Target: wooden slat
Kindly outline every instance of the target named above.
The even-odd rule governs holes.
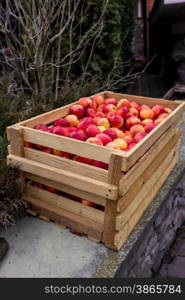
[[[151,162],[144,171],[133,183],[131,187],[122,197],[118,202],[117,211],[121,212],[125,210],[125,209],[133,199],[140,191],[148,179],[149,182],[152,175],[155,171],[158,168],[169,153],[177,144],[179,137],[178,135],[174,135],[170,140],[165,146],[159,153]]]
[[[108,171],[100,168],[94,167],[90,165],[85,164],[61,157],[33,149],[25,147],[24,150],[24,157],[31,160],[38,162],[43,163],[47,165],[61,169],[91,178],[104,182],[108,182]]]
[[[165,170],[168,166],[174,157],[177,152],[176,146],[169,154],[167,154],[165,160],[163,157],[163,160],[160,165],[156,164],[156,169],[153,164],[152,168],[153,170],[157,169],[151,175],[145,183],[138,193],[136,195],[127,208],[120,214],[116,217],[116,230],[121,231],[132,215],[142,201],[143,197],[145,197],[149,192],[151,188],[155,183],[165,171]]]
[[[9,155],[7,158],[9,165],[16,165],[21,170],[29,173],[36,174],[41,177],[71,186],[73,186],[79,189],[113,200],[116,200],[118,195],[118,187],[113,185],[89,178],[69,172],[52,167],[44,165],[44,164],[28,160],[28,159],[12,155]]]
[[[117,201],[111,201],[108,199],[106,199],[105,214],[104,228],[103,237],[103,242],[109,247],[113,248],[114,246],[114,238],[116,231],[115,229],[116,225],[115,226],[117,212],[116,211],[117,205]],[[109,174],[108,178],[108,182],[111,184],[119,185],[120,178],[121,178],[122,158],[113,154],[112,155],[110,159],[108,174]]]
[[[98,204],[102,206],[105,206],[105,200],[104,198],[89,192],[87,192],[77,189],[73,186],[71,186],[56,182],[39,176],[25,172],[24,171],[25,178],[29,179],[29,180],[43,184],[47,186],[49,186],[72,195],[76,196],[80,198],[88,200],[94,203]]]
[[[64,224],[65,225],[78,232],[81,232],[86,234],[97,239],[101,240],[101,238],[103,230],[103,225],[91,220],[88,218],[79,216],[75,214],[49,204],[37,199],[31,197],[27,198],[31,204],[31,209],[32,209],[36,210],[39,214],[46,216],[51,220],[55,221],[55,222]]]
[[[178,156],[176,153],[176,155],[170,162],[160,177],[161,178],[157,178],[156,182],[153,185],[148,193],[140,203],[137,208],[134,212],[132,216],[130,216],[129,220],[125,225],[122,231],[116,233],[114,241],[115,248],[118,250],[122,247],[123,244],[138,222],[152,200],[158,191],[165,181],[167,177],[170,173],[174,167],[177,161]]]
[[[112,153],[119,153],[120,156],[124,156],[124,155],[123,151],[118,150],[114,150],[107,147],[104,147],[93,144],[87,143],[82,141],[76,140],[70,138],[57,135],[29,128],[24,128],[24,140],[32,143],[41,145],[63,151],[90,158],[96,160],[103,161],[101,162],[109,163],[109,159]]]
[[[99,210],[92,207],[86,206],[81,203],[72,200],[67,198],[50,192],[36,187],[29,184],[26,184],[24,194],[24,200],[28,201],[29,203],[29,197],[38,199],[51,205],[54,206],[61,208],[80,216],[84,216],[101,224],[104,224],[104,212]]]
[[[12,149],[11,148],[12,153],[13,153],[19,156],[23,156],[24,154],[24,146],[23,133],[24,135],[23,128],[21,127],[16,125],[9,128],[8,127],[6,131],[7,133],[7,137],[11,145]]]
[[[124,98],[130,101],[134,101],[142,105],[144,105],[153,106],[157,104],[162,105],[166,107],[171,108],[172,110],[176,109],[179,105],[183,103],[182,101],[174,101],[164,100],[162,97],[161,99],[157,98],[153,98],[141,96],[139,96],[128,94],[115,93],[110,91],[105,91],[104,93],[105,97],[113,97],[119,100],[123,98]]]
[[[163,148],[176,133],[176,129],[174,128],[169,130],[162,136],[160,138],[134,165],[127,173],[123,175],[122,179],[120,181],[119,195],[122,196],[127,192],[132,185],[143,172],[149,165],[151,162],[159,153]]]

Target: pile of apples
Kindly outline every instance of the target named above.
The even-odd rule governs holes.
[[[128,151],[134,147],[138,143],[169,115],[172,111],[172,110],[161,105],[154,105],[152,108],[147,105],[141,105],[136,102],[125,99],[118,100],[114,98],[105,98],[101,95],[96,95],[92,98],[86,97],[80,98],[75,104],[70,107],[69,114],[62,118],[58,119],[52,124],[48,126],[41,124],[35,126],[34,129],[40,130],[89,143],[107,147],[115,150]],[[75,155],[58,150],[28,143],[24,146],[35,148],[48,153],[72,159],[79,162],[88,164],[105,169],[108,169],[108,164],[98,161]]]

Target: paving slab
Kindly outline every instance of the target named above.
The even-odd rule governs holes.
[[[185,165],[185,124],[183,124],[183,133],[181,139],[180,154],[179,161],[156,196],[119,252],[108,249],[102,244],[98,244],[89,240],[85,237],[79,237],[70,233],[68,229],[60,228],[53,224],[41,220],[34,217],[26,216],[19,220],[16,225],[1,231],[0,236],[6,238],[10,247],[9,251],[5,258],[0,263],[0,277],[10,278],[11,277],[58,277],[62,278],[69,277],[73,278],[92,277],[104,278],[114,277],[121,264],[127,257],[129,253],[158,209],[181,172]]]

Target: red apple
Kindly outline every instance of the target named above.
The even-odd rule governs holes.
[[[95,137],[98,133],[102,132],[100,130],[96,125],[92,124],[93,125],[89,125],[86,130],[87,136],[90,137]]]
[[[148,124],[152,124],[155,122],[151,119],[146,119],[142,120],[141,124],[144,126]]]
[[[129,109],[131,106],[130,102],[128,101],[130,100],[124,99],[120,99],[117,104],[117,107],[118,109],[124,106],[125,106]]]
[[[60,191],[52,187],[48,186],[46,186],[46,190],[52,193],[54,193],[58,194],[59,192]]]
[[[133,148],[137,143],[135,142],[133,142],[129,144],[128,149],[129,150]]]
[[[116,138],[118,138],[118,136],[117,132],[114,132],[116,131],[111,128],[105,130],[102,132],[110,136],[112,140]]]
[[[72,114],[70,114],[66,116],[65,119],[68,120],[71,126],[77,127],[79,123],[79,120],[77,116]]]
[[[107,164],[103,162],[94,160],[92,163],[93,166],[104,169],[108,170],[108,164]]]
[[[68,136],[69,134],[69,132],[67,128],[65,127],[57,126],[53,126],[55,127],[52,127],[50,131],[51,133],[63,136]]]
[[[75,155],[67,152],[62,151],[62,157],[64,157],[68,159],[72,159],[76,156]]]
[[[100,111],[99,111],[97,112],[96,113],[96,117],[98,117],[102,118],[106,117],[105,113],[104,113]]]
[[[82,163],[88,164],[92,164],[92,159],[91,159],[84,157],[80,156],[76,156],[72,159],[75,161]]]
[[[154,119],[154,114],[153,110],[149,107],[147,108],[141,108],[140,113],[140,118],[143,119]]]
[[[77,103],[85,108],[91,107],[90,106],[92,102],[93,101],[89,98],[87,97],[83,97],[79,99]]]
[[[96,205],[96,204],[92,202],[85,199],[81,199],[80,202],[84,205],[92,207],[95,207]]]
[[[36,125],[32,128],[39,130],[46,130],[47,132],[48,128],[45,124],[37,124],[39,125]]]
[[[47,147],[44,147],[40,150],[43,152],[50,154],[52,153],[52,149]]]
[[[30,142],[24,142],[24,147],[33,148],[34,148],[34,144]]]
[[[92,118],[88,117],[87,117],[83,119],[82,119],[79,124],[78,127],[78,129],[82,130],[86,130],[89,125],[94,124],[94,122]]]
[[[92,99],[95,101],[98,106],[105,103],[105,100],[103,96],[101,95],[95,95]]]
[[[130,108],[128,113],[129,117],[133,115],[134,115],[138,117],[139,116],[139,112],[138,109],[132,107]]]
[[[117,114],[121,115],[123,118],[126,118],[127,113],[128,115],[129,109],[125,106],[122,107],[117,110]]]
[[[123,137],[124,142],[125,141],[129,146],[129,144],[134,142],[134,140],[132,136],[126,135]]]
[[[86,133],[82,130],[76,130],[78,131],[74,131],[70,133],[70,138],[71,138],[79,140],[84,141],[88,138],[87,137]]]
[[[116,105],[118,101],[114,98],[106,98],[105,100],[105,104],[111,104]]]
[[[140,124],[141,124],[141,120],[137,117],[135,116],[131,116],[133,117],[129,117],[126,121],[126,125],[125,123],[126,127],[126,128],[130,129],[133,125]]]
[[[96,110],[97,109],[97,105],[96,100],[92,99],[92,101],[90,105],[90,108],[92,108]]]
[[[109,116],[107,113],[107,117],[110,123],[111,127],[115,127],[119,128],[123,127],[124,121],[122,117],[120,117],[122,116],[113,112],[111,113],[109,113]]]
[[[153,130],[156,126],[156,124],[152,123],[154,124],[148,124],[144,126],[145,132],[148,133]]]
[[[103,112],[106,113],[111,112],[115,112],[117,109],[115,105],[113,104],[106,104],[104,107],[104,108]]]
[[[98,112],[104,112],[105,106],[105,104],[102,104],[98,106],[97,111]]]
[[[131,136],[133,137],[137,134],[135,133],[141,132],[145,132],[145,130],[143,126],[139,124],[135,124],[137,125],[133,125],[130,129]]]
[[[96,138],[100,139],[102,141],[103,145],[105,145],[110,142],[112,141],[111,137],[108,135],[104,133],[100,133],[96,135]]]
[[[96,110],[92,108],[88,108],[87,111],[86,115],[92,118],[94,118],[96,115]]]
[[[165,110],[163,106],[159,105],[156,105],[152,107],[152,111],[154,112],[155,118],[156,118],[161,114],[165,112]]]
[[[103,142],[99,139],[95,137],[91,137],[87,139],[86,142],[89,143],[98,145],[103,146]]]
[[[117,144],[120,148],[122,150],[127,148],[128,146],[127,142],[123,139],[121,138],[116,138],[118,139],[114,139],[113,142]]]
[[[163,113],[159,115],[158,118],[161,119],[165,119],[169,116],[168,115],[167,113]]]
[[[140,132],[136,133],[136,135],[134,137],[134,141],[137,143],[147,135],[145,132]]]
[[[63,152],[61,150],[53,149],[52,150],[53,154],[58,156],[62,156]]]
[[[140,110],[140,106],[137,102],[133,101],[131,101],[130,104],[131,108],[134,108],[138,110],[139,112]]]
[[[63,118],[61,118],[59,119],[54,122],[54,126],[69,127],[70,126],[70,122],[67,120]]]
[[[106,143],[106,147],[117,150],[120,150],[121,149],[119,145],[118,144],[114,142],[111,142],[107,144]]]
[[[83,117],[85,113],[84,107],[83,106],[78,104],[74,104],[74,105],[70,107],[70,114],[76,115],[79,119]]]
[[[165,113],[169,114],[172,113],[172,109],[165,107]]]
[[[110,129],[110,124],[107,118],[101,118],[97,121],[96,125],[99,126],[103,126],[108,129],[109,127]]]
[[[125,133],[120,129],[116,127],[112,127],[111,129],[116,132],[118,138],[123,138],[125,135]]]

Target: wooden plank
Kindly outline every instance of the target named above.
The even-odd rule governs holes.
[[[107,163],[109,163],[109,160],[112,153],[119,153],[120,155],[121,156],[125,156],[124,155],[123,151],[118,150],[114,150],[107,147],[97,146],[99,145],[92,144],[77,140],[66,137],[61,136],[29,128],[24,128],[24,140],[31,143],[43,145],[43,146],[67,152],[97,160]]]
[[[176,126],[176,123],[179,122],[179,119],[184,109],[184,107],[182,103],[176,110],[171,113],[165,121],[161,123],[155,128],[144,138],[134,147],[128,152],[127,152],[129,156],[124,158],[123,156],[123,170],[126,171],[147,151],[169,128],[172,127]]]
[[[152,174],[150,178],[148,178],[142,188],[137,194],[134,199],[133,199],[129,205],[121,214],[117,215],[116,220],[116,229],[119,231],[121,231],[126,223],[127,223],[129,219],[142,201],[143,197],[144,197],[150,192],[151,186],[153,186],[155,183],[165,171],[165,170],[168,166],[176,154],[177,153],[177,149],[175,147],[166,157],[163,161],[160,166],[156,165],[156,171]]]
[[[176,128],[172,128],[169,130],[162,136],[159,139],[134,165],[127,173],[123,175],[121,181],[120,179],[119,195],[122,196],[129,190],[132,185],[137,179],[144,171],[146,169],[147,169],[152,160],[155,158],[170,140],[173,136],[174,138],[176,133]]]
[[[54,155],[33,149],[25,147],[24,150],[24,157],[31,160],[42,163],[44,163],[47,165],[61,169],[91,178],[104,182],[108,182],[108,171],[106,170],[95,167],[82,163]]]
[[[31,204],[31,209],[35,209],[38,213],[48,217],[49,219],[54,221],[58,223],[61,223],[73,229],[78,232],[81,232],[95,238],[96,239],[101,239],[102,234],[103,230],[103,225],[91,220],[88,218],[79,216],[75,214],[49,204],[34,198],[29,197],[29,199],[27,198]]]
[[[23,137],[24,131],[23,133],[23,128],[19,126],[12,126],[11,128],[7,128],[7,137],[11,145],[11,149],[12,153],[17,155],[19,156],[23,156],[24,154],[24,142]]]
[[[81,190],[92,193],[99,196],[107,198],[111,200],[116,200],[118,195],[118,187],[113,185],[89,178],[79,175],[67,171],[44,165],[44,164],[28,160],[29,159],[19,157],[14,155],[8,155],[7,159],[8,165],[16,165],[21,170],[32,174],[36,174],[41,177],[71,186],[73,186]]]
[[[123,98],[124,98],[130,101],[134,101],[142,105],[144,105],[153,106],[157,104],[162,105],[166,107],[170,108],[173,110],[183,103],[183,101],[172,101],[166,100],[162,98],[161,99],[157,98],[153,98],[149,97],[139,96],[128,94],[115,93],[110,91],[105,91],[104,93],[105,97],[113,97],[119,100]]]
[[[88,200],[94,203],[98,204],[102,206],[105,206],[105,198],[99,196],[94,194],[77,189],[75,187],[66,185],[38,176],[37,175],[25,172],[24,173],[26,178],[32,181],[37,182],[38,182],[47,186],[49,186],[59,190],[78,197],[84,199]]]
[[[101,224],[105,223],[104,222],[104,212],[95,208],[83,205],[83,204],[72,200],[67,198],[50,192],[36,187],[32,185],[28,184],[26,184],[24,192],[24,199],[29,202],[29,197],[37,199],[52,205],[66,210],[80,216],[84,216]]]
[[[133,183],[131,187],[122,197],[118,202],[117,211],[121,212],[125,210],[126,208],[140,191],[146,182],[149,181],[152,175],[160,166],[163,161],[169,153],[177,144],[178,139],[179,139],[178,135],[177,135],[173,137],[172,138],[160,152],[155,158],[153,161],[152,159],[150,164],[145,170]]]
[[[165,181],[167,177],[170,173],[174,167],[177,161],[178,156],[176,153],[176,155],[170,162],[159,179],[158,177],[155,183],[152,187],[149,192],[140,203],[135,211],[123,228],[122,231],[116,233],[114,241],[115,248],[118,250],[120,249],[125,241],[133,230],[135,226],[138,222],[147,208],[151,201],[157,193],[158,191]]]
[[[115,221],[116,223],[116,217],[117,213],[116,211],[117,205],[117,201],[111,201],[108,199],[106,199],[105,214],[104,224],[103,241],[104,242],[106,246],[113,248],[114,237],[116,232],[115,228],[116,226]],[[121,157],[114,154],[113,153],[110,159],[108,174],[108,181],[110,184],[114,184],[118,186],[121,177],[122,159]]]

